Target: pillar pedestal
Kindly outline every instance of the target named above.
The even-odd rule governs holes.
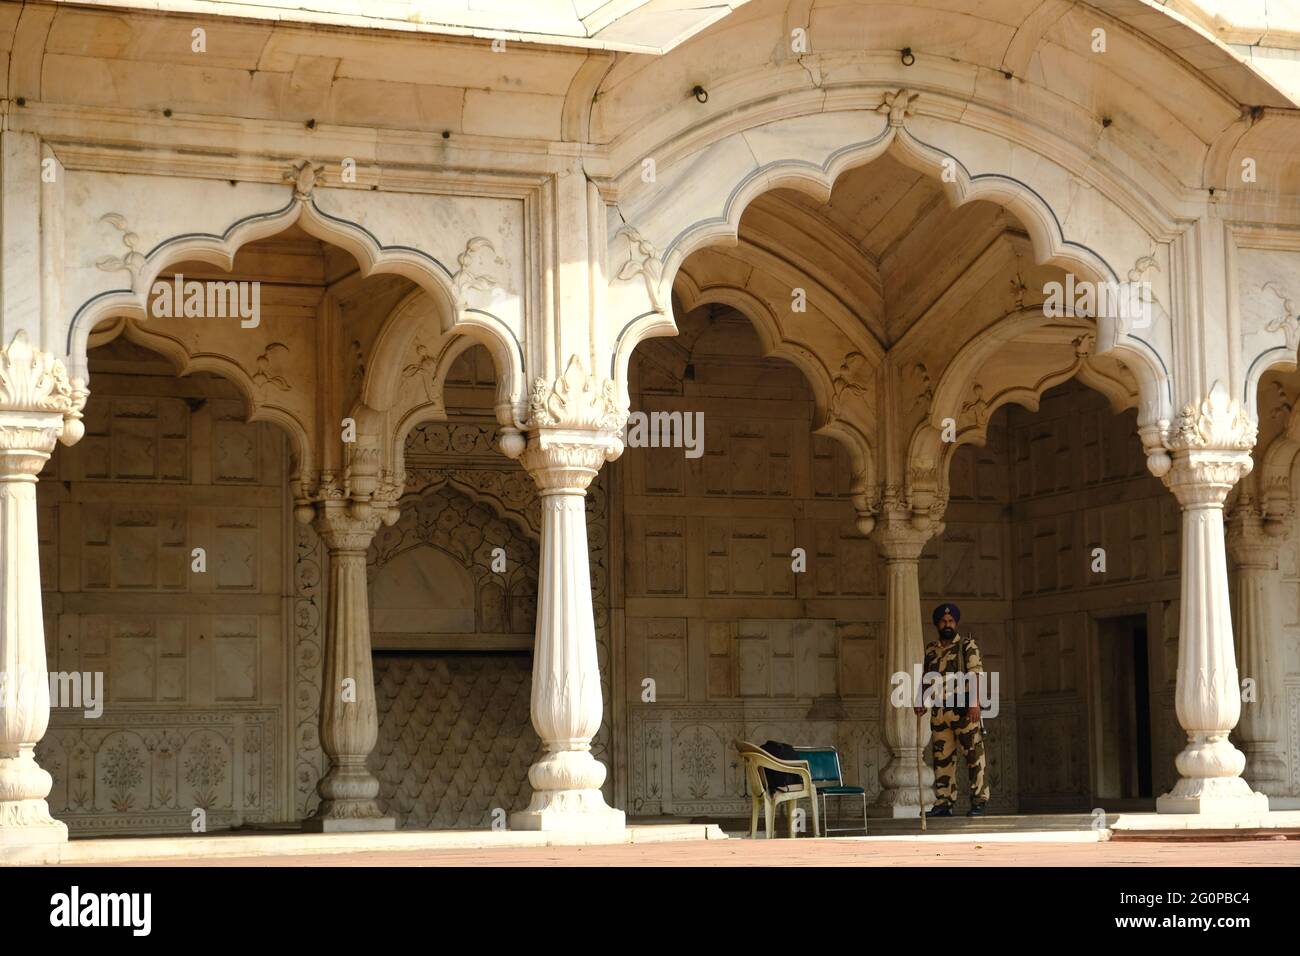
[[[1176,687],[1176,712],[1188,742],[1175,759],[1180,778],[1170,792],[1157,799],[1157,812],[1212,814],[1226,819],[1252,817],[1269,810],[1266,795],[1253,791],[1242,775],[1246,758],[1228,739],[1241,714],[1241,690],[1234,655],[1222,505],[1231,487],[1253,467],[1249,451],[1255,441],[1255,426],[1219,382],[1204,401],[1185,408],[1176,433],[1169,441],[1172,463],[1163,479],[1183,508],[1178,671]]]
[[[917,817],[935,802],[933,769],[924,759],[925,740],[918,740],[919,717],[913,711],[913,693],[908,693],[905,705],[896,705],[896,675],[904,675],[906,688],[912,689],[916,668],[923,667],[925,642],[923,637],[919,585],[919,558],[927,540],[942,527],[914,517],[909,510],[886,510],[876,522],[871,536],[886,564],[886,605],[884,670],[881,690],[883,739],[890,757],[879,773],[881,790],[869,814],[876,817]],[[921,774],[918,786],[918,759]]]
[[[31,347],[24,332],[19,332],[7,348],[0,349],[0,852],[7,848],[65,842],[69,836],[66,825],[52,817],[46,800],[53,784],[51,775],[37,764],[33,750],[48,728],[50,708],[37,531],[36,481],[58,440],[71,445],[85,432],[80,413],[87,395],[82,382],[69,382],[63,366],[48,353]]]
[[[531,719],[547,753],[528,772],[533,791],[528,808],[510,815],[511,829],[605,831],[622,829],[626,823],[623,811],[608,807],[600,790],[608,771],[591,753],[591,741],[602,723],[602,698],[591,592],[584,493],[605,460],[622,449],[597,433],[574,430],[544,429],[531,435],[520,460],[540,488],[542,519],[537,617],[531,697]]]
[[[329,572],[327,624],[321,694],[320,739],[331,766],[317,786],[322,801],[315,814],[301,823],[304,832],[348,832],[396,830],[396,818],[385,814],[378,803],[379,782],[365,764],[378,738],[378,720],[372,664],[367,582],[367,549],[387,510],[362,501],[330,500],[319,502],[314,524],[329,551]]]

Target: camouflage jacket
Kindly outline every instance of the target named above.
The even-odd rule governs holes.
[[[958,634],[952,641],[945,644],[937,638],[926,647],[924,659],[924,672],[929,673],[983,673],[982,656],[976,642],[971,638]]]
[[[945,644],[937,638],[926,647],[924,658],[924,674],[958,675],[963,674],[978,674],[983,672],[982,656],[975,640],[958,634],[952,641]],[[966,698],[949,699],[945,691],[942,697],[934,698],[936,711],[953,713],[964,712],[967,708],[978,704],[977,690],[974,685],[966,685]]]

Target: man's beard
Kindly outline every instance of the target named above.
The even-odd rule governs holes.
[[[951,641],[956,635],[956,629],[951,627],[947,627],[940,629],[940,636],[946,641]]]

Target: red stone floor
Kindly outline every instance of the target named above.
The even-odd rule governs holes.
[[[1147,865],[1183,867],[1300,866],[1300,838],[1273,837],[1247,840],[1182,840],[1167,842],[1129,840],[1098,843],[959,842],[877,842],[846,839],[747,840],[739,839],[608,846],[378,851],[332,854],[212,858],[139,863],[148,866],[405,866],[664,866],[687,867],[732,866],[922,866],[945,865],[1126,867]]]

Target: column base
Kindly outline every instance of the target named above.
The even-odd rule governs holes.
[[[68,830],[66,824],[53,818],[49,812],[47,802],[43,799],[14,801],[0,803],[0,847],[37,846],[68,842]]]
[[[301,827],[303,832],[320,833],[349,832],[394,831],[397,827],[396,817],[385,815],[374,801],[360,801],[354,802],[332,801],[324,803],[315,815],[302,821]]]
[[[526,810],[513,813],[510,818],[511,829],[543,831],[572,830],[588,832],[621,830],[625,828],[625,812],[607,806],[600,789],[587,790],[535,791]]]
[[[1276,795],[1285,795],[1288,788],[1286,763],[1278,753],[1273,750],[1274,744],[1265,745],[1248,743],[1242,748],[1247,759],[1242,775],[1252,790],[1271,796]]]
[[[918,787],[918,755],[916,747],[893,752],[889,761],[880,772],[881,790],[873,804],[867,810],[868,817],[878,818],[919,818],[922,801],[926,808],[933,807],[937,802],[934,786],[934,774],[932,768],[922,759],[919,763],[920,778]]]
[[[1246,781],[1239,777],[1220,777],[1216,778],[1181,778],[1171,791],[1157,799],[1157,813],[1210,815],[1223,818],[1225,823],[1269,813],[1269,800],[1265,794],[1252,791]]]

